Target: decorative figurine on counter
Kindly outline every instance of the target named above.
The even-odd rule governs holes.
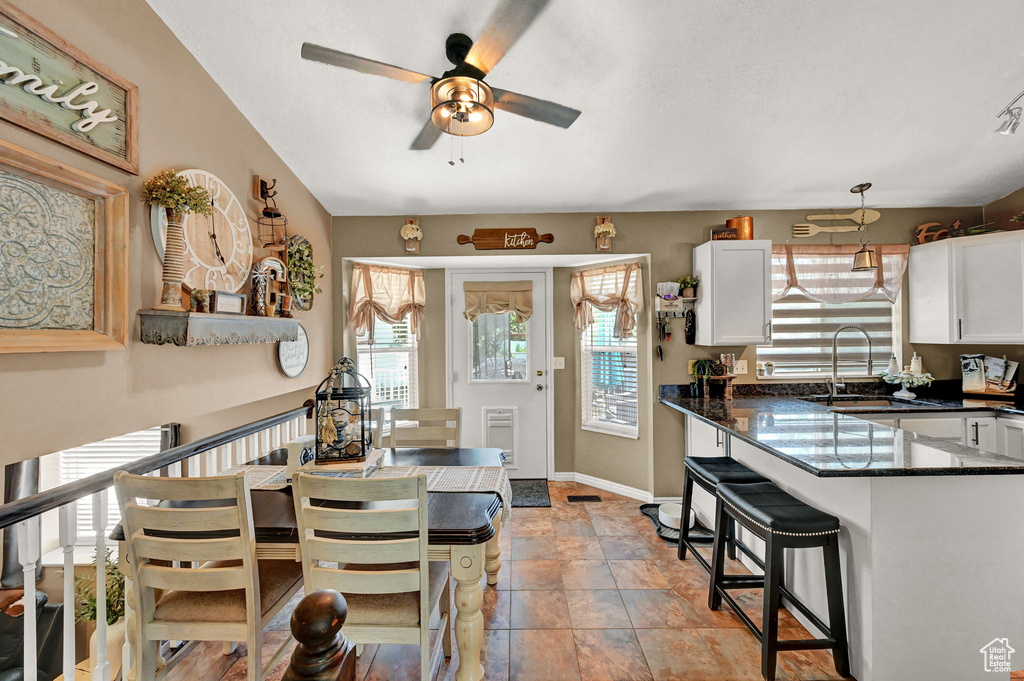
[[[207,289],[193,288],[190,293],[190,311],[194,312],[207,313],[211,313],[211,302],[210,291]]]

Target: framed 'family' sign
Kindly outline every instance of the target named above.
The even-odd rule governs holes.
[[[93,59],[5,0],[0,0],[0,117],[137,175],[139,159],[137,122],[138,88]]]
[[[474,230],[472,237],[465,235],[460,235],[456,238],[459,244],[473,244],[476,250],[535,249],[540,242],[553,243],[554,239],[554,234],[538,234],[535,228],[485,228]]]

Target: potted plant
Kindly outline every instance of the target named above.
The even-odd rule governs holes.
[[[696,288],[699,283],[699,278],[692,276],[687,276],[677,280],[681,288],[680,296],[683,298],[696,298]]]
[[[724,374],[724,367],[717,361],[710,359],[700,359],[693,362],[692,371],[695,378],[695,382],[698,386],[698,396],[709,397],[708,381],[708,377],[715,375],[720,375]],[[700,379],[699,384],[696,379]]]
[[[126,633],[125,610],[125,579],[112,556],[111,551],[107,550],[104,557],[104,568],[106,572],[106,612],[107,634],[107,660],[110,666],[110,678],[116,678],[121,668],[123,647]],[[75,612],[77,622],[97,622],[96,584],[95,576],[75,575],[75,592],[79,605]],[[90,638],[90,658],[96,660],[96,635],[95,630]]]
[[[143,184],[142,199],[145,204],[164,207],[167,218],[166,242],[163,263],[163,285],[160,304],[154,309],[185,311],[181,301],[181,288],[184,275],[184,261],[185,245],[182,221],[185,214],[189,212],[210,215],[213,209],[211,196],[206,189],[191,185],[187,178],[172,170],[167,170],[149,179]]]
[[[287,252],[288,282],[291,295],[303,303],[299,309],[307,309],[311,306],[314,295],[321,292],[321,288],[317,285],[316,280],[323,277],[323,266],[316,266],[312,260],[312,245],[304,238],[294,238],[289,241]]]
[[[594,234],[598,251],[611,251],[611,240],[616,234],[615,225],[611,222],[609,217],[602,216],[597,218],[597,223],[594,230]]]

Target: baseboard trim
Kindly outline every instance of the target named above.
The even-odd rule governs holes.
[[[661,504],[666,503],[671,503],[682,504],[682,497],[655,497],[651,503]]]
[[[650,493],[642,490],[582,473],[564,472],[554,474],[552,481],[575,482],[627,497],[646,503],[650,503],[653,497]]]

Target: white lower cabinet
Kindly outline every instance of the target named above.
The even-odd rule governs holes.
[[[868,415],[863,418],[872,422],[939,439],[951,441],[981,450],[993,452],[1003,452],[1000,443],[1003,439],[996,417],[983,414],[966,414],[953,416],[950,412],[944,413],[930,413],[894,418],[886,414]],[[1024,459],[1024,417],[1014,425],[1019,426],[1021,441],[1021,449],[1020,458]],[[1012,442],[1017,433],[1012,433],[1008,438]]]
[[[997,419],[993,417],[968,417],[966,421],[965,434],[965,444],[976,449],[993,452],[998,452],[997,433]]]
[[[1024,460],[1024,418],[1005,417],[1001,416],[996,418],[997,446],[998,453],[1018,459]]]
[[[722,430],[687,414],[685,421],[685,455],[697,457],[718,457],[727,455],[726,436]],[[702,523],[708,527],[713,527],[715,508],[715,498],[695,484],[692,499],[692,506],[693,510]]]
[[[965,419],[961,417],[935,416],[929,416],[923,415],[907,418],[899,418],[898,423],[900,429],[934,438],[959,442],[963,443]]]

